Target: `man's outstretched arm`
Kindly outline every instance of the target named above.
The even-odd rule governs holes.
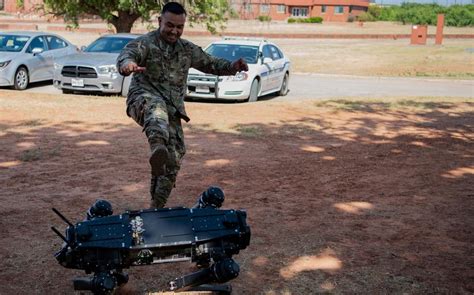
[[[137,40],[133,40],[126,45],[123,49],[119,55],[117,59],[117,68],[120,74],[127,76],[134,72],[144,72],[146,69],[146,67],[140,65],[145,59],[147,51],[147,47],[143,41]]]
[[[195,46],[193,50],[192,66],[196,69],[205,73],[223,76],[230,75],[234,75],[241,71],[248,71],[248,66],[246,62],[241,58],[232,62],[221,58],[217,58],[210,55],[205,52],[199,47]]]

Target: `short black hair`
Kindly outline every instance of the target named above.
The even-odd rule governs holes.
[[[171,13],[179,15],[184,14],[185,16],[187,15],[186,11],[183,6],[179,3],[175,2],[169,2],[165,4],[162,9],[161,14],[163,14],[166,12],[171,12]]]

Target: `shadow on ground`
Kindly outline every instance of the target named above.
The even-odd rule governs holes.
[[[350,106],[353,117],[339,124],[320,116],[289,120],[281,124],[239,124],[230,132],[209,131],[208,127],[193,124],[186,128],[187,154],[169,205],[192,206],[197,195],[209,185],[220,185],[228,196],[223,207],[247,209],[253,236],[250,247],[235,257],[241,267],[241,275],[233,284],[235,294],[309,294],[322,292],[351,293],[452,293],[473,292],[472,269],[474,172],[473,113],[444,111],[451,105],[426,105],[429,111],[416,114],[399,112],[380,105]],[[50,211],[54,206],[71,220],[80,221],[95,198],[106,198],[112,202],[116,213],[148,206],[148,175],[146,142],[138,129],[122,124],[91,124],[80,121],[65,121],[54,126],[40,120],[3,122],[0,127],[0,182],[2,189],[0,200],[0,226],[3,230],[0,246],[0,258],[3,262],[0,294],[16,294],[31,290],[38,294],[72,294],[71,279],[82,272],[62,269],[52,256],[62,243],[49,228],[63,223]],[[192,269],[190,264],[181,264],[136,268],[130,269],[131,281],[122,293],[139,294],[164,288],[168,280]],[[387,114],[386,120],[374,118],[366,114]]]

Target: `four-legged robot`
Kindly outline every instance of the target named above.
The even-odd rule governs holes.
[[[118,286],[125,284],[128,280],[128,275],[123,273],[123,269],[133,266],[185,261],[195,262],[201,270],[175,279],[169,282],[169,291],[208,290],[231,294],[231,285],[209,285],[225,283],[237,277],[239,273],[239,266],[231,257],[248,246],[250,241],[250,229],[246,222],[246,212],[239,210],[220,210],[225,195],[219,187],[211,187],[200,196],[196,205],[191,208],[182,207],[128,211],[119,215],[113,215],[111,204],[104,200],[97,200],[88,211],[86,220],[73,225],[57,210],[53,209],[68,225],[65,236],[52,226],[53,231],[66,242],[54,256],[63,267],[83,270],[92,276],[73,279],[75,290],[89,290],[96,294],[108,294]]]

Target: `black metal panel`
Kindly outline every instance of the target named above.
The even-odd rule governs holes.
[[[160,247],[179,245],[190,245],[194,239],[194,235],[191,224],[189,214],[190,216],[190,209],[184,208],[175,208],[172,210],[165,209],[161,210],[146,210],[139,214],[143,220],[143,224],[144,231],[142,236],[145,244],[149,246],[152,245]]]
[[[87,78],[97,78],[98,76],[94,68],[90,67],[74,66],[64,66],[62,69],[61,74],[66,77]]]
[[[76,235],[76,239],[79,248],[113,248],[117,249],[119,248],[126,249],[130,248],[132,241],[131,226],[128,214],[119,215],[99,218],[92,220],[78,223],[75,227]]]

